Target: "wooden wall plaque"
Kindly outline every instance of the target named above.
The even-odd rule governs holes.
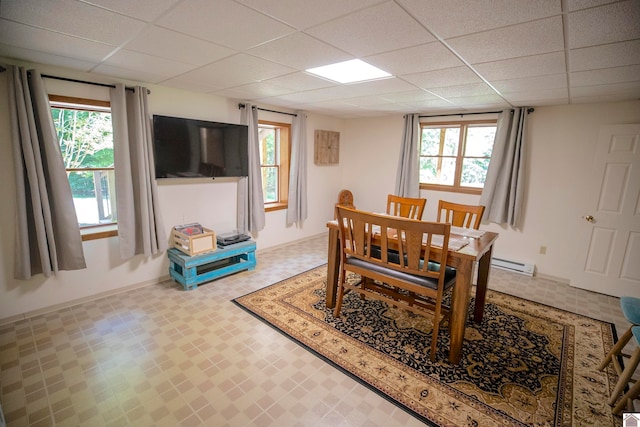
[[[340,134],[339,132],[320,130],[314,130],[314,163],[317,165],[322,165],[339,164],[339,140]]]

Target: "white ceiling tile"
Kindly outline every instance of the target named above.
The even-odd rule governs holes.
[[[125,50],[120,50],[103,62],[104,65],[135,71],[142,73],[150,73],[161,78],[163,80],[171,77],[177,74],[182,74],[193,67],[187,64],[137,52]],[[157,78],[154,83],[159,81]]]
[[[357,83],[346,84],[344,87],[349,88],[350,92],[356,96],[371,95],[376,95],[389,93],[406,91],[415,89],[415,86],[400,79],[391,77],[393,78],[387,78]]]
[[[366,106],[364,107],[379,105],[386,103],[394,103],[394,101],[384,98],[384,96],[363,96],[359,97],[347,98],[340,101],[349,105],[360,106]]]
[[[467,84],[472,83],[478,83],[482,81],[472,70],[465,66],[446,69],[430,71],[416,74],[404,75],[402,78],[424,89],[427,89]]]
[[[480,63],[552,52],[564,50],[562,20],[559,16],[521,24],[462,37],[447,40],[448,44],[471,64]]]
[[[440,98],[431,99],[420,101],[408,101],[403,103],[412,109],[412,111],[432,111],[436,109],[448,109],[456,107],[452,102]]]
[[[161,85],[170,87],[187,91],[202,93],[212,93],[222,89],[222,87],[213,85],[203,84],[194,82],[192,79],[186,78],[182,76],[179,76],[163,81]]]
[[[203,65],[236,53],[236,51],[216,44],[182,34],[163,28],[155,26],[150,26],[141,34],[133,40],[125,45],[126,49],[174,60],[180,61],[198,66]]]
[[[546,98],[528,99],[522,99],[517,101],[513,101],[512,104],[515,107],[519,106],[534,107],[550,106],[563,105],[568,104],[568,97],[551,98],[547,97]]]
[[[576,72],[570,74],[570,83],[571,87],[584,86],[589,86],[601,84],[622,83],[629,82],[640,81],[640,65],[633,65],[631,66],[619,67],[595,70]]]
[[[619,99],[629,99],[628,95],[632,94],[635,99],[640,98],[640,81],[635,82],[619,83],[604,85],[598,85],[574,87],[571,90],[571,94],[572,98],[586,97],[589,96],[605,96],[618,95],[623,97]]]
[[[393,2],[388,2],[366,9],[307,30],[306,32],[352,54],[360,57],[426,43],[435,40],[424,28]]]
[[[129,0],[81,0],[87,3],[94,4],[115,12],[126,15],[149,22],[153,21],[175,4],[179,3],[182,0],[137,0],[133,1]]]
[[[361,95],[348,86],[342,85],[330,87],[318,89],[290,94],[284,95],[281,98],[288,101],[302,103],[314,103],[332,100],[338,100]]]
[[[24,61],[43,64],[46,64],[87,72],[98,64],[95,62],[86,61],[48,53],[20,48],[0,43],[0,57],[15,58],[19,58]]]
[[[196,83],[223,88],[233,87],[269,79],[279,75],[291,73],[296,70],[281,65],[245,54],[239,54],[232,56],[186,73],[180,77],[192,80]]]
[[[526,102],[543,100],[548,98],[553,99],[561,99],[568,100],[568,90],[566,88],[545,89],[541,89],[528,91],[514,92],[502,95],[505,99],[515,105],[526,105]]]
[[[15,60],[70,68],[87,72],[98,80],[114,81],[124,79],[157,84],[157,89],[168,87],[237,99],[249,99],[286,108],[305,109],[340,117],[367,117],[401,112],[459,112],[508,105],[551,105],[581,102],[606,102],[640,98],[637,86],[640,81],[640,51],[639,0],[484,0],[277,0],[0,0],[0,55]],[[348,85],[343,85],[310,75],[300,69],[357,57],[394,74],[395,78]],[[565,47],[565,34],[571,41],[573,48]],[[571,88],[566,88],[568,71]]]
[[[567,11],[571,12],[572,11],[589,8],[593,7],[598,6],[612,2],[612,0],[567,0]]]
[[[533,77],[519,78],[506,80],[490,81],[493,87],[495,88],[503,95],[514,92],[518,92],[535,90],[554,89],[566,89],[567,85],[567,78],[566,74],[554,74],[556,75],[537,76]]]
[[[298,32],[261,45],[246,52],[253,55],[285,65],[302,70],[344,61],[355,58],[353,56],[331,46],[303,33]]]
[[[446,98],[452,103],[466,109],[470,108],[474,108],[478,109],[483,108],[506,108],[510,106],[504,99],[497,95],[487,94],[487,95],[457,97]]]
[[[438,37],[445,39],[462,35],[485,31],[501,27],[553,16],[561,13],[560,2],[556,0],[511,0],[481,1],[455,0],[398,0],[409,12]]]
[[[640,38],[640,0],[628,0],[568,14],[568,32],[569,48],[571,49],[604,44],[630,40]]]
[[[290,89],[293,91],[301,91],[317,89],[325,87],[336,86],[337,84],[311,75],[305,72],[298,72],[277,77],[267,80],[266,82],[286,89]]]
[[[433,42],[417,46],[397,50],[377,55],[369,56],[362,59],[367,62],[392,74],[398,76],[426,71],[448,68],[463,65],[462,61],[458,58],[442,44],[438,42]]]
[[[351,0],[347,1],[341,0],[281,0],[275,1],[253,0],[237,0],[244,4],[282,21],[298,29],[304,29],[350,13],[378,3],[381,0]]]
[[[293,32],[293,28],[246,7],[229,0],[186,0],[156,21],[156,25],[162,26],[176,31],[236,49],[243,50],[277,38]]]
[[[152,71],[146,71],[134,70],[108,65],[100,65],[93,70],[97,73],[113,76],[139,82],[143,85],[145,83],[158,83],[164,80],[166,76],[157,74]]]
[[[263,82],[259,83],[254,83],[216,91],[214,94],[230,98],[248,100],[254,100],[263,98],[283,95],[292,92],[283,88],[279,87]]]
[[[484,83],[472,83],[474,84],[469,84],[429,89],[429,91],[444,98],[452,98],[471,97],[496,94],[495,92],[491,87]]]
[[[115,46],[70,36],[5,20],[0,20],[0,42],[14,47],[49,53],[50,54],[63,56],[69,59],[74,58],[80,60],[95,62],[100,62],[114,50]]]
[[[501,80],[517,77],[527,77],[562,73],[566,71],[565,52],[554,52],[550,53],[509,59],[478,64],[474,64],[473,68],[488,81]]]
[[[118,45],[129,39],[142,30],[144,22],[137,20],[84,3],[73,0],[22,0],[20,1],[3,1],[0,11],[0,17],[14,21],[55,31],[65,34],[114,45]]]
[[[570,50],[569,52],[570,58],[570,70],[571,72],[623,66],[640,64],[640,39],[634,41],[630,41]]]
[[[313,102],[314,106],[321,108],[328,109],[339,109],[342,111],[357,111],[360,109],[355,105],[342,100],[337,100],[335,101],[329,101]]]
[[[368,107],[373,111],[376,111],[384,113],[394,113],[392,112],[401,113],[410,113],[410,107],[406,105],[393,103],[387,103],[385,104],[376,105]]]
[[[417,89],[412,89],[414,90],[383,94],[381,97],[387,100],[400,103],[417,103],[425,101],[436,100],[440,100],[442,99],[430,93],[423,90]]]

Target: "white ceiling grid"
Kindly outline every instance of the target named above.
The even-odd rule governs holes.
[[[624,100],[640,99],[640,0],[311,0],[27,0],[0,0],[0,56],[65,67],[96,74],[96,79],[113,77],[207,93],[291,109],[301,109],[347,118],[411,112],[434,113]],[[390,79],[342,85],[307,74],[305,69],[356,58],[362,59],[394,75]]]

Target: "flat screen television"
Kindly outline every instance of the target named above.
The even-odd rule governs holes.
[[[153,120],[155,167],[156,178],[204,178],[227,177],[242,177],[248,175],[248,126],[242,125],[166,116],[154,115]]]

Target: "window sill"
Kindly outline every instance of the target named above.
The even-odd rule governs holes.
[[[264,205],[265,211],[265,212],[269,212],[279,210],[287,209],[288,205],[287,203],[269,203]]]
[[[447,186],[428,184],[424,184],[420,183],[420,189],[424,190],[443,191],[455,193],[474,194],[481,195],[483,190],[482,188],[455,187],[451,186]]]
[[[87,241],[113,237],[118,235],[117,224],[110,224],[110,225],[85,228],[80,230],[82,238],[82,241]]]

